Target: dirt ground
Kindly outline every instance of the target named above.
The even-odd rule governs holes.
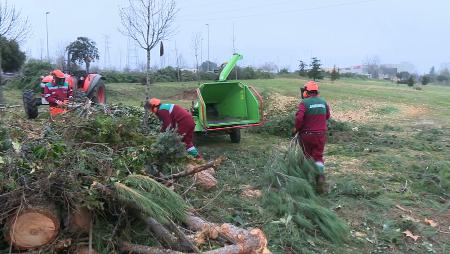
[[[197,93],[196,89],[188,89],[190,90],[186,90],[181,93],[171,96],[167,97],[168,100],[195,100],[197,97]]]

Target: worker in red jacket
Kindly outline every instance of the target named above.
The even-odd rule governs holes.
[[[69,97],[69,86],[65,79],[65,74],[60,70],[55,70],[51,72],[53,78],[51,82],[47,82],[44,87],[44,97],[49,103],[51,116],[55,116],[66,112],[65,105],[66,107]]]
[[[327,136],[327,121],[330,117],[330,108],[324,99],[319,96],[319,87],[317,83],[313,81],[308,81],[302,90],[302,101],[299,105],[296,116],[294,133],[298,133],[300,142],[305,156],[313,160],[319,170],[319,175],[316,180],[317,182],[317,190],[320,194],[326,192],[326,185],[324,171],[324,163],[323,154]]]
[[[161,132],[163,132],[169,129],[176,129],[177,133],[182,136],[182,140],[185,144],[188,154],[196,158],[201,158],[200,154],[196,148],[193,143],[193,138],[195,126],[195,123],[191,114],[191,113],[184,108],[178,105],[174,104],[161,104],[160,99],[152,98],[145,104],[145,108],[156,114],[162,123]]]

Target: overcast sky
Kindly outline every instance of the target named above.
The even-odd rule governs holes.
[[[179,10],[175,21],[176,34],[166,42],[166,56],[161,60],[155,49],[152,65],[175,65],[175,45],[182,56],[184,64],[188,67],[195,65],[192,39],[195,33],[201,33],[203,40],[203,60],[207,59],[207,23],[210,28],[210,60],[221,63],[227,60],[233,52],[233,23],[235,34],[235,49],[244,55],[243,65],[259,66],[267,62],[272,62],[280,67],[289,67],[294,71],[300,58],[308,61],[313,56],[317,56],[325,66],[333,66],[344,67],[359,64],[369,57],[378,56],[381,62],[392,64],[406,61],[414,64],[419,72],[427,72],[433,64],[438,70],[442,63],[450,62],[450,1],[441,0],[299,0],[183,0],[177,0],[177,6]],[[102,66],[107,65],[123,68],[128,62],[132,67],[145,61],[145,52],[137,48],[117,30],[120,26],[119,7],[127,4],[128,0],[79,0],[75,1],[63,0],[9,0],[32,22],[32,34],[22,46],[33,58],[46,57],[45,12],[49,11],[48,19],[50,56],[55,57],[70,42],[81,36],[86,36],[97,42],[101,55],[98,65]],[[105,49],[105,41],[109,41],[109,51]],[[107,51],[111,57],[105,57]]]

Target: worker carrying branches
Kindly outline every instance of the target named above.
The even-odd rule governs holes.
[[[319,96],[319,87],[317,83],[313,81],[310,81],[305,84],[301,95],[303,99],[298,108],[296,115],[294,133],[298,134],[299,140],[305,156],[313,160],[319,170],[319,174],[316,180],[318,193],[326,193],[325,169],[323,155],[325,145],[327,137],[327,121],[330,117],[330,110],[329,106],[323,98]]]
[[[190,112],[178,105],[174,104],[161,104],[160,99],[152,98],[144,105],[145,109],[150,111],[155,114],[159,118],[162,123],[161,132],[163,132],[169,129],[175,129],[180,136],[182,136],[182,140],[185,144],[187,153],[196,158],[202,158],[193,143],[193,138],[195,126],[195,123],[192,116]]]
[[[54,79],[44,79],[43,82],[46,83],[44,87],[44,95],[45,99],[49,102],[50,109],[50,113],[52,117],[66,112],[66,108],[70,94],[69,86],[65,79],[65,75],[62,71],[57,69],[52,71],[51,75]]]

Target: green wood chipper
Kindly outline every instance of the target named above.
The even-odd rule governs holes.
[[[241,54],[234,54],[230,61],[226,65],[221,72],[218,81],[209,83],[202,84],[197,90],[197,99],[193,103],[193,116],[196,124],[195,131],[206,133],[229,134],[232,142],[235,143],[240,143],[240,129],[262,125],[263,121],[263,103],[262,98],[259,94],[253,87],[236,80],[227,80],[228,76],[236,65],[237,61],[243,58]]]

